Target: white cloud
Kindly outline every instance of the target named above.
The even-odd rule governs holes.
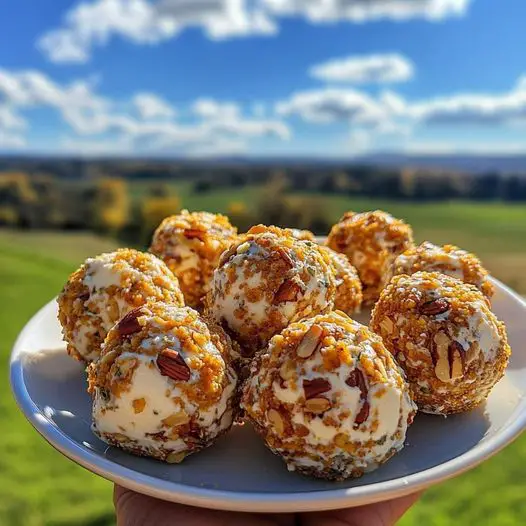
[[[522,80],[516,87],[507,92],[496,94],[484,94],[470,93],[438,97],[434,99],[415,101],[408,101],[392,91],[385,91],[376,98],[355,89],[339,89],[327,88],[296,93],[276,105],[276,113],[283,115],[296,115],[306,121],[323,123],[338,122],[345,122],[362,125],[366,124],[382,133],[396,132],[414,125],[424,125],[428,126],[439,125],[507,125],[526,122],[526,91],[522,87]]]
[[[325,88],[327,89],[314,90],[295,93],[289,99],[279,102],[276,106],[277,113],[281,115],[296,115],[306,121],[322,123],[328,123],[338,121],[342,121],[362,123],[375,123],[383,120],[386,114],[386,108],[378,101],[363,92],[352,89],[339,89]]]
[[[134,96],[133,101],[132,101],[138,112],[141,118],[146,120],[159,118],[162,119],[175,117],[175,110],[167,101],[152,93],[139,93]]]
[[[345,82],[355,84],[388,83],[403,82],[412,78],[414,74],[414,67],[411,61],[404,56],[394,53],[387,54],[377,54],[361,56],[352,56],[341,59],[336,59],[320,64],[313,66],[309,71],[311,76],[329,82]]]
[[[463,94],[446,97],[442,97],[414,104],[408,108],[409,113],[422,122],[429,124],[442,124],[446,125],[459,124],[492,125],[506,124],[518,120],[526,120],[526,92],[518,89],[506,93],[493,95],[471,94]]]
[[[312,22],[331,22],[341,20],[347,20],[360,23],[366,21],[383,19],[404,20],[415,18],[422,18],[433,21],[440,20],[450,16],[461,16],[466,12],[472,0],[304,0],[263,0],[263,2],[272,13],[283,16],[303,16]]]
[[[0,149],[20,149],[26,147],[26,140],[22,136],[6,132],[0,129]]]
[[[25,120],[16,112],[14,108],[6,105],[0,105],[0,129],[9,130],[21,130],[25,128],[27,124]]]
[[[187,27],[201,27],[209,38],[216,39],[254,35],[272,35],[278,30],[275,25],[261,9],[248,9],[248,0],[163,0],[159,2],[144,0],[95,0],[78,4],[66,14],[62,27],[49,31],[40,38],[37,45],[50,60],[57,62],[86,62],[95,46],[105,45],[113,35],[128,39],[137,44],[154,44],[174,37]]]
[[[175,35],[178,29],[177,24],[172,21],[157,17],[154,8],[145,0],[96,0],[81,3],[66,13],[63,27],[50,31],[42,36],[36,44],[45,53],[50,60],[57,62],[86,62],[89,58],[92,46],[105,44],[113,34],[125,37],[136,43],[150,44],[155,43]]]
[[[87,49],[87,45],[82,43],[81,38],[76,36],[73,31],[60,29],[48,32],[37,42],[37,47],[44,53],[45,53],[52,62],[61,63],[86,63],[89,59],[89,54]]]
[[[526,91],[526,73],[519,78],[519,79],[517,83],[517,87],[515,88],[519,91],[523,91],[522,90]]]
[[[270,137],[285,141],[291,137],[290,128],[280,119],[266,119],[247,116],[239,105],[230,101],[219,101],[208,98],[199,99],[189,105],[193,117],[182,124],[176,120],[176,112],[164,99],[154,93],[137,93],[128,101],[113,101],[96,93],[94,81],[80,80],[61,85],[42,73],[34,70],[13,72],[0,69],[0,130],[3,135],[3,143],[7,142],[4,130],[20,130],[27,126],[19,111],[29,114],[33,108],[47,107],[55,110],[75,135],[64,140],[63,147],[69,151],[76,150],[84,154],[92,153],[149,152],[156,150],[171,151],[181,148],[183,154],[207,148],[214,151],[239,149],[240,143],[245,145],[252,139]]]
[[[209,98],[202,98],[195,101],[192,106],[193,113],[200,117],[208,119],[221,119],[236,118],[238,115],[240,110],[237,104],[230,102],[218,102]]]
[[[176,37],[187,27],[199,27],[210,39],[221,39],[259,35],[273,35],[278,32],[280,18],[293,16],[306,18],[312,23],[324,23],[342,20],[358,23],[370,20],[385,19],[403,20],[414,18],[422,18],[433,21],[452,16],[462,16],[472,0],[159,0],[93,0],[81,2],[67,12],[61,26],[45,33],[37,42],[37,46],[51,61],[60,62],[84,63],[89,59],[94,47],[105,45],[114,36],[125,38],[137,44],[154,44]]]
[[[466,93],[449,95],[427,100],[411,101],[392,91],[384,91],[376,97],[353,88],[343,89],[326,88],[295,93],[287,99],[277,103],[275,107],[276,113],[280,115],[295,116],[305,121],[318,124],[345,123],[349,125],[350,140],[354,147],[371,149],[380,143],[384,145],[405,141],[417,148],[418,144],[410,139],[413,133],[438,126],[445,126],[454,131],[464,124],[479,129],[488,126],[499,126],[512,128],[526,125],[526,91],[522,78],[513,88],[506,92],[493,94]],[[514,150],[516,145],[507,149],[502,143],[497,149],[503,151]],[[473,143],[479,140],[471,134],[468,142]],[[465,151],[469,149],[470,144],[466,143]],[[435,145],[437,151],[440,147]]]
[[[202,26],[207,36],[213,39],[220,39],[253,35],[273,35],[277,30],[275,24],[261,9],[251,6],[252,3],[247,0],[162,0],[155,6],[156,14],[159,18],[165,17],[169,20],[176,21],[182,28],[195,25]]]

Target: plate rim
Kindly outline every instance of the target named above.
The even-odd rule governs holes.
[[[91,472],[134,491],[164,500],[195,506],[230,511],[261,513],[269,511],[269,506],[275,513],[318,511],[353,507],[396,498],[422,490],[470,470],[500,451],[518,437],[526,426],[526,411],[519,413],[516,419],[506,426],[494,437],[478,444],[464,453],[439,465],[405,476],[355,487],[297,492],[240,492],[197,487],[173,481],[168,481],[136,471],[102,456],[79,444],[43,415],[29,394],[24,383],[22,361],[18,358],[22,353],[20,345],[34,323],[47,316],[47,312],[55,302],[54,298],[37,311],[26,323],[14,343],[10,357],[10,386],[18,407],[33,427],[49,444],[69,459]],[[526,310],[526,301],[509,287],[493,277],[494,284],[517,302]]]

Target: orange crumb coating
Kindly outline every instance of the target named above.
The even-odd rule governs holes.
[[[317,239],[314,235],[310,230],[302,229],[290,228],[292,229],[286,229],[292,236],[299,240],[310,241],[314,241]]]
[[[438,246],[426,241],[417,247],[410,248],[394,260],[393,275],[406,274],[412,274],[419,271],[438,272],[452,276],[465,282],[476,286],[486,297],[491,298],[494,293],[494,287],[489,278],[489,274],[480,261],[475,255],[452,245]]]
[[[427,413],[446,414],[468,411],[480,405],[503,375],[511,353],[504,324],[498,320],[489,308],[489,300],[474,286],[440,273],[417,272],[411,275],[396,275],[382,293],[372,313],[370,327],[383,338],[384,343],[405,371],[419,409]]]
[[[150,251],[163,259],[168,266],[178,278],[187,305],[197,308],[202,307],[202,299],[208,289],[214,270],[218,263],[221,253],[229,247],[237,238],[237,229],[231,225],[227,217],[222,215],[205,212],[190,212],[183,210],[180,214],[174,215],[164,219],[153,235]]]
[[[321,250],[327,252],[331,261],[336,281],[336,295],[334,308],[342,311],[349,315],[360,311],[361,305],[363,300],[362,285],[356,269],[350,263],[347,257],[343,254],[337,252],[325,246],[320,246]]]
[[[364,305],[372,305],[378,298],[381,291],[387,284],[393,262],[397,256],[406,250],[414,246],[412,229],[409,225],[385,212],[376,210],[362,213],[348,212],[332,227],[327,240],[327,245],[334,250],[345,254],[353,266],[357,269],[363,288]]]
[[[335,295],[335,280],[328,255],[320,250],[315,242],[297,240],[286,230],[271,226],[254,226],[223,254],[214,275],[211,287],[206,299],[205,312],[219,322],[231,336],[239,342],[245,357],[249,359],[268,342],[271,337],[293,321],[333,309]]]
[[[159,302],[146,304],[130,313],[109,331],[103,346],[102,355],[88,368],[89,392],[94,397],[93,414],[93,431],[105,441],[139,455],[149,456],[170,462],[180,462],[184,457],[209,445],[220,435],[229,430],[238,412],[237,377],[230,363],[231,341],[221,328],[207,324],[198,312],[188,307],[178,307]]]
[[[402,372],[377,335],[342,312],[335,311],[294,323],[272,338],[267,349],[256,357],[251,368],[251,375],[244,385],[241,405],[248,417],[271,451],[283,458],[289,469],[308,475],[334,480],[358,477],[385,462],[403,447],[406,431],[417,412]]]
[[[150,300],[167,302],[182,306],[185,302],[177,279],[164,263],[154,255],[131,249],[120,249],[114,252],[102,254],[94,258],[88,258],[78,270],[71,274],[58,297],[59,317],[68,353],[79,360],[90,362],[100,355],[100,347],[109,329],[126,313]]]

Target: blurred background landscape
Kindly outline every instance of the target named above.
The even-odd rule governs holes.
[[[146,249],[154,229],[164,217],[185,208],[225,213],[242,232],[256,222],[304,228],[323,236],[346,210],[384,209],[412,224],[418,242],[452,243],[476,253],[493,275],[526,296],[526,62],[524,57],[526,5],[522,0],[295,0],[101,0],[50,2],[20,0],[0,3],[0,332],[0,350],[5,370],[15,336],[35,311],[57,294],[67,277],[85,258],[123,245]],[[113,525],[111,484],[70,463],[39,438],[19,414],[5,381],[1,387],[0,525]],[[402,526],[466,524],[517,525],[526,518],[525,484],[526,438],[521,439],[491,460],[467,474],[430,490],[402,521]]]

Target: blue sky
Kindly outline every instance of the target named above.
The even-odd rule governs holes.
[[[304,155],[350,157],[376,151],[504,153],[526,152],[526,31],[526,2],[522,0],[241,0],[0,0],[0,152],[100,155]]]

